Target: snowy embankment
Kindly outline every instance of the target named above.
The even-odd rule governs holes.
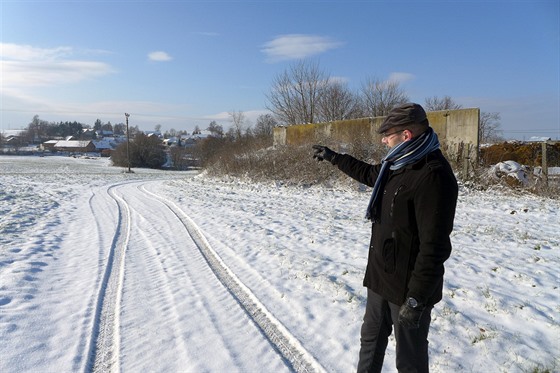
[[[354,370],[359,347],[359,332],[366,293],[361,285],[367,254],[370,227],[363,219],[363,211],[369,197],[367,191],[303,188],[214,181],[189,173],[138,170],[133,174],[122,174],[122,169],[110,167],[106,159],[80,159],[57,157],[0,157],[0,371],[84,371],[120,368],[124,371],[313,371],[346,372]],[[433,372],[526,372],[538,367],[556,369],[560,366],[559,292],[560,202],[527,195],[522,196],[499,192],[478,192],[461,189],[453,238],[454,251],[446,266],[444,300],[435,307],[430,338],[431,368]],[[386,371],[394,371],[394,345],[390,342],[385,363]]]

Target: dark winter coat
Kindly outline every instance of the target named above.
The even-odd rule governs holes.
[[[433,305],[441,300],[444,270],[444,263],[451,254],[450,234],[452,230],[458,193],[458,187],[456,179],[449,164],[439,149],[414,164],[408,165],[398,170],[391,171],[383,191],[380,219],[372,225],[372,234],[369,249],[368,262],[364,280],[364,285],[390,302],[400,306],[407,297],[413,297],[423,304]],[[340,170],[365,185],[373,186],[381,168],[381,165],[371,165],[344,154],[339,154],[336,159],[336,164]]]

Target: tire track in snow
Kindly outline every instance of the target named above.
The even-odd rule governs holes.
[[[91,310],[92,318],[88,318],[84,319],[84,328],[80,339],[86,342],[79,347],[76,356],[85,356],[85,360],[75,359],[74,362],[73,371],[85,370],[87,372],[91,371],[94,358],[93,355],[95,351],[95,341],[92,337],[98,333],[92,331],[97,330],[98,320],[98,310],[100,310],[99,296],[100,292],[92,292],[92,296],[86,309]],[[100,247],[98,255],[98,263],[105,263],[105,250],[103,250],[103,232],[100,220],[95,218],[97,210],[97,200],[100,196],[95,192],[92,193],[88,200],[89,213],[91,214],[91,218],[95,223],[94,228],[97,238],[97,242]],[[102,267],[98,267],[98,275],[99,281],[102,282],[104,277],[105,272]],[[103,189],[103,194],[109,194],[108,189]]]
[[[146,228],[146,224],[151,225],[153,215],[158,215],[158,219],[165,217],[155,212],[164,210],[166,214],[171,215],[163,204],[158,200],[148,197],[138,189],[140,184],[135,184],[133,193],[131,189],[118,191],[126,200],[131,212],[131,237],[127,251],[121,310],[123,315],[121,319],[121,370],[137,370],[136,366],[130,366],[132,362],[136,363],[135,356],[148,353],[145,346],[150,346],[149,342],[138,345],[131,343],[131,339],[137,340],[138,334],[130,338],[130,325],[141,325],[144,330],[158,329],[158,335],[165,335],[167,339],[174,341],[173,346],[168,349],[173,350],[175,355],[185,366],[191,366],[191,362],[178,357],[188,356],[192,341],[185,340],[182,334],[183,330],[180,326],[183,314],[180,305],[184,300],[183,295],[176,292],[178,271],[176,267],[165,262],[180,263],[186,263],[185,257],[180,255],[185,251],[167,250],[161,247],[156,235]],[[143,308],[151,310],[139,315],[130,308],[130,302],[142,302]],[[178,367],[171,364],[167,365],[162,361],[157,368],[161,371],[177,372]],[[161,210],[156,209],[146,203],[148,199],[157,203]],[[138,279],[142,279],[141,294],[135,292],[138,287]],[[185,278],[181,277],[180,287],[188,286]],[[142,318],[153,311],[149,321]],[[166,360],[165,356],[159,354],[157,359]],[[159,319],[163,314],[166,319]],[[147,331],[143,338],[149,336]],[[140,247],[137,242],[143,242]],[[160,229],[153,227],[160,233]],[[187,232],[183,236],[188,238]],[[150,367],[145,370],[150,371]]]
[[[125,254],[130,236],[130,210],[126,202],[116,194],[114,189],[121,184],[111,186],[108,190],[109,196],[114,199],[118,206],[118,219],[117,228],[110,248],[105,271],[97,299],[97,304],[87,369],[87,371],[100,372],[119,372],[119,353],[120,349],[119,320],[124,273]]]
[[[206,260],[208,264],[218,279],[230,292],[249,316],[280,354],[292,367],[297,372],[324,372],[325,370],[316,360],[299,342],[273,315],[227,266],[213,249],[198,226],[182,209],[172,202],[145,189],[144,184],[138,189],[163,203],[182,223]]]

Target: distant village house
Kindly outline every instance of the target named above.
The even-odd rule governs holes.
[[[67,152],[84,153],[93,152],[96,150],[95,146],[92,141],[68,140],[60,140],[62,141],[57,141],[53,148],[54,151]]]

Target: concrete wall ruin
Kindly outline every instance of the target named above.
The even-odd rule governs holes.
[[[373,117],[323,123],[295,125],[284,127],[274,127],[274,146],[295,146],[328,141],[332,142],[349,143],[356,141],[368,141],[375,143],[381,143],[381,135],[377,134],[376,130],[381,124],[385,117]],[[480,108],[475,108],[427,112],[427,116],[431,126],[438,135],[440,142],[449,157],[456,157],[455,161],[468,160],[475,163],[478,157]]]

